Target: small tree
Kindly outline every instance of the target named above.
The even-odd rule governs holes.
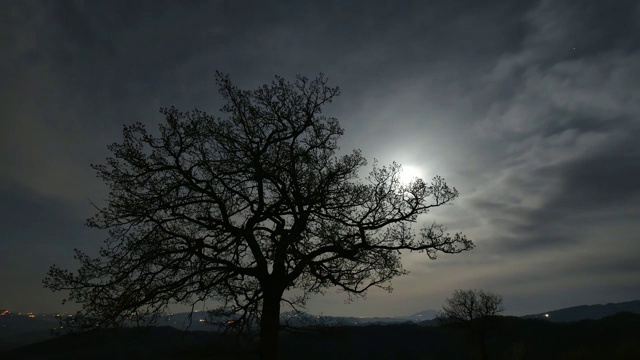
[[[486,340],[487,333],[492,329],[494,317],[504,312],[502,296],[497,294],[480,290],[455,290],[453,296],[445,300],[445,304],[442,311],[437,315],[437,319],[444,324],[460,325],[470,330],[471,334],[477,338],[480,344],[483,359],[488,359]]]
[[[504,310],[502,296],[497,294],[480,290],[455,290],[453,296],[445,300],[445,304],[442,311],[440,311],[437,318],[442,322],[449,323],[458,323],[471,322],[484,319],[501,314]]]
[[[281,301],[302,307],[309,295],[333,286],[358,297],[374,286],[390,290],[389,280],[405,273],[400,262],[400,251],[419,251],[434,259],[437,252],[456,253],[473,248],[473,243],[460,233],[449,235],[444,227],[435,223],[416,232],[411,227],[419,215],[452,201],[459,193],[437,176],[430,185],[419,179],[405,185],[399,179],[400,165],[374,166],[365,183],[358,181],[358,171],[366,162],[359,151],[336,157],[337,140],[343,132],[336,119],[321,116],[321,108],[339,94],[338,88],[328,87],[324,75],[312,80],[299,76],[293,84],[280,78],[253,91],[237,89],[225,74],[217,73],[216,80],[225,103],[221,110],[227,119],[216,118],[198,110],[183,113],[174,108],[160,109],[166,120],[155,137],[140,122],[123,128],[123,141],[108,146],[113,155],[102,165],[91,165],[111,189],[107,205],[86,223],[91,227],[109,230],[109,236],[97,259],[75,250],[81,267],[76,274],[52,265],[44,284],[54,291],[69,290],[68,299],[83,305],[74,322],[85,327],[114,326],[132,318],[147,320],[165,312],[170,303],[194,304],[211,298],[222,305],[218,314],[235,314],[233,325],[259,329],[261,359],[276,359]],[[284,297],[286,290],[296,288],[303,294],[293,299]]]

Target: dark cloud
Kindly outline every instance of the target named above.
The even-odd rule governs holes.
[[[579,207],[583,209],[594,208],[606,209],[618,206],[623,207],[627,205],[639,205],[638,200],[640,192],[640,145],[637,140],[640,136],[640,131],[635,130],[629,133],[617,143],[612,144],[607,148],[591,156],[577,160],[563,167],[562,171],[563,191],[550,205],[550,207],[561,207],[565,211]]]

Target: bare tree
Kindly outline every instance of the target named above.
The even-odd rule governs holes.
[[[437,252],[456,253],[473,248],[473,243],[460,233],[450,235],[443,226],[434,223],[415,231],[411,226],[419,215],[452,201],[459,193],[437,176],[429,185],[419,178],[406,185],[399,180],[400,165],[379,166],[375,163],[364,183],[358,179],[359,169],[367,163],[359,150],[337,157],[337,140],[344,132],[335,118],[321,117],[321,108],[339,94],[339,88],[329,87],[323,74],[312,80],[299,76],[292,83],[280,78],[255,90],[242,90],[233,85],[228,76],[217,72],[216,80],[225,103],[221,110],[225,120],[200,111],[180,112],[176,108],[160,109],[166,120],[155,136],[139,123],[123,127],[123,141],[108,146],[113,155],[103,165],[91,165],[111,189],[107,204],[86,222],[91,227],[108,230],[109,236],[96,259],[76,250],[81,269],[74,273],[52,265],[43,284],[54,291],[69,290],[68,299],[84,306],[74,320],[84,327],[116,326],[131,318],[148,320],[166,312],[172,303],[195,304],[209,299],[221,304],[221,313],[236,315],[230,324],[259,329],[261,359],[276,359],[281,302],[303,307],[308,296],[334,286],[352,296],[362,296],[372,285],[390,290],[389,280],[405,273],[400,262],[400,251],[419,251],[434,259]],[[303,294],[294,298],[285,298],[286,290],[296,288]]]
[[[484,318],[499,315],[504,311],[502,296],[497,294],[480,290],[455,290],[453,296],[445,300],[445,304],[442,311],[438,314],[438,319],[444,322],[450,323],[455,322],[470,322]]]
[[[437,315],[437,319],[444,324],[462,325],[471,331],[471,332],[479,341],[483,360],[488,358],[486,340],[486,336],[493,326],[494,317],[500,315],[504,310],[502,296],[497,294],[480,290],[455,290],[453,295],[445,300],[445,304],[442,311]]]

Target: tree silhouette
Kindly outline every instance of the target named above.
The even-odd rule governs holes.
[[[442,311],[437,315],[437,319],[444,324],[461,325],[469,330],[478,339],[480,346],[483,359],[488,359],[486,343],[486,337],[489,331],[492,329],[494,317],[500,314],[504,311],[502,296],[497,294],[480,290],[455,290],[453,295],[445,300],[445,304]]]
[[[276,358],[281,302],[302,307],[310,295],[334,286],[357,298],[373,286],[390,290],[389,279],[406,273],[400,262],[400,251],[419,251],[434,259],[437,252],[456,253],[473,248],[473,243],[460,233],[451,235],[436,222],[415,232],[410,225],[432,208],[451,202],[459,193],[437,176],[430,185],[419,179],[405,185],[399,179],[400,165],[374,166],[364,183],[358,179],[359,169],[367,164],[359,150],[337,157],[337,140],[344,132],[335,118],[321,117],[321,108],[339,94],[338,87],[329,87],[323,74],[312,80],[299,75],[293,83],[280,78],[255,90],[242,90],[234,86],[227,75],[216,72],[216,81],[225,103],[221,110],[225,120],[198,110],[183,113],[172,107],[160,110],[166,119],[155,136],[139,122],[123,128],[123,141],[108,146],[113,155],[102,165],[91,165],[111,189],[106,207],[97,208],[97,214],[87,221],[87,226],[108,230],[109,236],[97,259],[75,250],[81,268],[75,273],[52,265],[43,283],[53,291],[68,290],[68,299],[84,306],[74,319],[77,327],[110,327],[132,319],[148,321],[167,311],[170,303],[194,304],[209,299],[220,303],[221,314],[237,314],[231,325],[260,330],[262,359]],[[295,298],[284,297],[288,289],[299,289]]]

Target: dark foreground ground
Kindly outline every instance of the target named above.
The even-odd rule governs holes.
[[[257,359],[256,343],[208,332],[184,332],[168,327],[148,327],[92,331],[87,333],[66,335],[0,353],[0,359],[65,359]],[[345,327],[330,328],[320,334],[308,335],[283,333],[281,337],[281,359],[480,359],[480,343],[463,328],[422,326],[411,324],[397,325]],[[571,323],[553,323],[542,320],[502,317],[497,320],[495,329],[488,338],[488,354],[491,359],[640,359],[640,315],[623,313],[598,320],[588,320]]]

